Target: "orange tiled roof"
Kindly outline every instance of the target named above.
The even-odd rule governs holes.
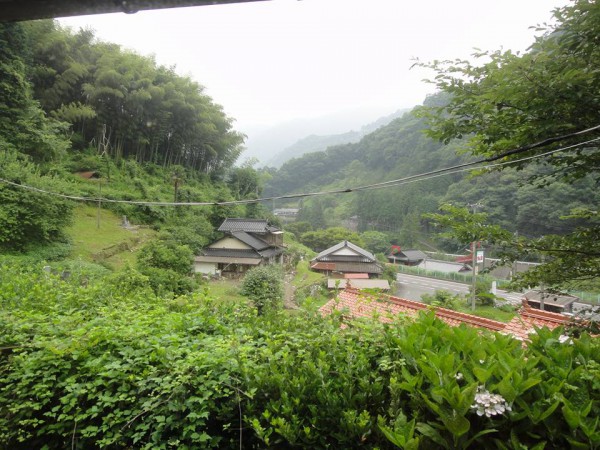
[[[317,262],[312,264],[311,265],[311,269],[316,270],[320,270],[333,271],[337,268],[335,263]]]
[[[520,339],[527,340],[530,333],[535,332],[535,328],[541,328],[546,327],[552,330],[558,326],[565,325],[570,321],[570,318],[561,314],[532,308],[528,304],[524,299],[523,306],[517,315],[505,326],[504,333],[511,334]]]
[[[496,331],[503,330],[506,324],[492,320],[443,308],[432,307],[423,303],[392,296],[382,296],[378,297],[362,293],[358,289],[348,288],[338,295],[337,299],[331,300],[320,309],[323,314],[329,314],[334,310],[347,311],[350,318],[379,316],[379,321],[387,323],[392,322],[394,317],[402,314],[414,317],[420,311],[432,309],[438,318],[452,326],[457,326],[463,323],[480,328],[484,328]]]
[[[344,276],[344,278],[349,279],[369,279],[369,274],[367,273],[345,273]]]
[[[518,316],[514,317],[509,323],[505,323],[451,310],[444,308],[430,306],[423,303],[392,296],[382,295],[378,296],[362,293],[358,290],[353,288],[349,288],[339,293],[336,299],[331,300],[320,309],[323,315],[331,314],[335,310],[345,313],[348,318],[371,318],[375,316],[383,323],[391,323],[396,316],[403,315],[415,317],[419,311],[428,310],[433,310],[437,318],[452,326],[458,326],[464,324],[512,335],[521,340],[527,340],[529,334],[537,328],[547,327],[553,329],[569,322],[570,318],[557,313],[537,310],[530,307],[525,303]]]

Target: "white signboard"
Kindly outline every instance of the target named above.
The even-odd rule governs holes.
[[[476,262],[479,263],[483,263],[484,261],[484,251],[481,250],[476,252]]]

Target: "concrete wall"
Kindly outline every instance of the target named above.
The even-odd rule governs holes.
[[[208,274],[212,275],[216,274],[217,270],[217,264],[215,263],[203,262],[195,262],[194,265],[194,272],[197,273]]]

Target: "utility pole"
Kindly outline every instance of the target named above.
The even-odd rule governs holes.
[[[176,174],[173,174],[172,179],[174,187],[174,192],[173,203],[177,203],[178,199],[178,190],[181,179],[178,173],[174,173]]]
[[[473,311],[475,311],[476,295],[476,285],[477,269],[476,248],[477,244],[477,240],[473,240],[471,244],[472,258],[472,276],[471,299],[471,307]],[[479,202],[472,204],[468,205],[474,209],[472,211],[474,215],[478,207],[482,206]]]
[[[472,277],[471,300],[471,307],[473,311],[475,311],[476,293],[476,277],[477,273],[476,266],[476,241],[471,242],[472,260]]]
[[[544,310],[545,308],[545,303],[544,305],[545,297],[545,285],[542,281],[542,283],[540,283],[540,310]],[[545,260],[545,256],[542,252],[541,257],[541,263],[544,264]]]
[[[102,194],[102,179],[98,179],[98,183],[99,189],[98,197],[97,216],[97,229],[101,228],[100,227],[101,212]]]

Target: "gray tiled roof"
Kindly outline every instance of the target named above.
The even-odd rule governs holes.
[[[360,273],[381,274],[383,270],[381,265],[377,263],[367,263],[357,262],[353,263],[349,262],[312,262],[310,267],[317,270],[336,271],[344,273]]]
[[[275,247],[271,247],[264,250],[260,250],[259,252],[263,257],[268,258],[282,254],[284,250],[281,248]]]
[[[261,258],[261,255],[256,251],[252,249],[239,249],[217,248],[203,248],[202,252],[204,256],[224,257],[239,258]]]
[[[237,231],[243,231],[249,233],[265,233],[269,232],[280,231],[278,228],[270,226],[267,220],[263,219],[228,218],[220,225],[218,231],[231,233]]]
[[[383,272],[381,265],[377,263],[355,263],[335,262],[336,270],[342,272],[368,273],[374,273],[379,274]]]
[[[346,247],[352,250],[364,258],[360,259],[366,261],[376,261],[376,257],[371,253],[346,240],[339,243],[323,251],[316,256],[313,260],[324,261],[329,261],[338,260],[338,256],[334,256],[333,259],[328,256],[345,247]]]
[[[358,255],[326,255],[319,258],[315,258],[315,260],[325,262],[357,262],[355,263],[361,262],[368,263],[373,262],[373,260],[365,256],[357,254]]]
[[[414,261],[423,260],[427,259],[427,255],[419,250],[403,250],[395,254],[389,256],[398,260],[403,260]]]
[[[244,243],[250,246],[254,249],[259,251],[270,247],[270,244],[255,236],[251,235],[244,231],[235,231],[230,234]]]

